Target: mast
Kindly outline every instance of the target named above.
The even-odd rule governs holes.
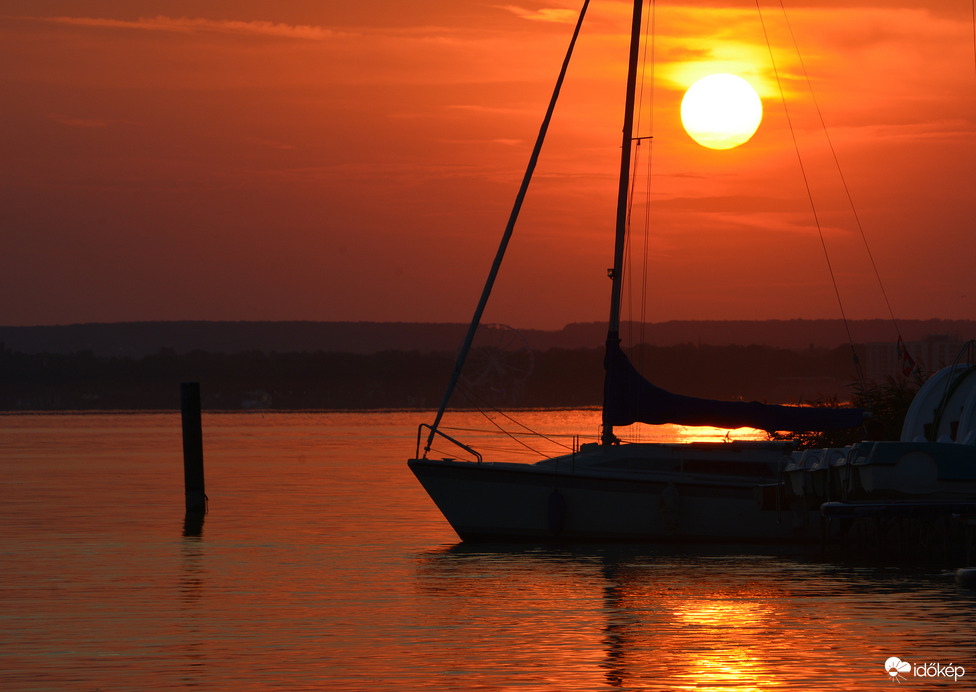
[[[590,0],[584,0],[573,35],[563,62],[545,115],[511,213],[476,309],[460,351],[457,357],[448,387],[430,430],[424,450],[425,457],[430,450],[441,420],[444,414],[459,380],[463,366],[474,339],[478,327],[515,226],[524,199],[542,148],[582,25]]]
[[[633,143],[633,131],[636,87],[639,55],[643,0],[634,0],[631,37],[621,151],[621,160],[618,191],[613,265],[610,274],[612,282],[607,341],[608,348],[619,343],[620,318],[624,251],[626,241],[631,159]],[[607,425],[605,410],[602,437],[603,444],[610,444],[615,440],[612,425]]]

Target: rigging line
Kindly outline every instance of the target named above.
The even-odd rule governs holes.
[[[631,266],[633,261],[631,232],[636,189],[637,173],[640,166],[639,162],[643,140],[652,138],[640,136],[641,120],[643,113],[644,87],[647,80],[648,46],[650,42],[645,40],[643,44],[642,69],[637,97],[635,131],[636,135],[632,136],[631,143],[634,152],[629,181],[626,227],[625,266]],[[629,337],[629,342],[633,345],[642,343],[644,338],[644,323],[646,312],[647,262],[647,236],[648,230],[647,221],[649,200],[645,198],[644,254],[641,277],[640,304],[638,323],[638,336],[634,338],[634,321],[633,310],[636,303],[633,296],[633,272],[627,272]],[[651,11],[644,21],[644,36],[653,35],[653,22],[655,6],[654,0],[650,0]],[[651,103],[653,104],[654,67],[654,54],[652,49],[651,54]],[[653,134],[653,109],[651,115],[651,130]],[[642,364],[639,360],[638,367]]]
[[[632,139],[633,153],[631,171],[629,177],[630,186],[628,195],[625,244],[624,279],[627,283],[628,297],[627,305],[628,317],[628,339],[631,345],[635,344],[634,331],[634,319],[633,310],[636,302],[633,296],[633,275],[632,268],[633,256],[631,252],[633,246],[631,229],[632,225],[632,216],[636,185],[636,174],[641,151],[641,138],[637,137]]]
[[[499,432],[536,454],[542,454],[535,449],[506,430],[487,414],[484,409],[475,402],[473,396],[466,392],[463,386],[460,392],[465,395],[477,411],[483,415],[485,419],[495,427]]]
[[[639,167],[640,149],[642,139],[639,135],[645,77],[645,73],[642,68],[639,80],[639,86],[636,97],[635,116],[635,121],[630,142],[632,153],[631,167],[628,179],[629,185],[627,203],[625,245],[625,259],[623,265],[626,269],[624,278],[627,282],[628,299],[627,303],[628,321],[628,340],[631,345],[635,344],[634,327],[635,322],[633,310],[636,303],[633,294],[633,272],[631,271],[633,262],[632,228],[633,209],[636,187],[636,174]],[[643,64],[646,64],[647,45],[645,41],[643,49]]]
[[[656,15],[656,5],[654,0],[650,0],[650,10],[645,19],[641,79],[637,110],[638,114],[637,132],[640,136],[645,86],[649,81],[649,119],[648,130],[651,134],[647,137],[637,136],[638,153],[644,139],[650,139],[649,150],[647,154],[647,164],[649,177],[653,140],[653,111],[655,76],[655,56],[653,39]],[[643,253],[640,296],[637,345],[644,344],[647,306],[649,219],[650,197],[650,177],[645,182],[643,241]],[[635,156],[633,171],[633,183],[631,205],[634,204],[633,192],[636,188],[636,173],[639,166]],[[638,362],[638,368],[643,367],[643,350],[641,350]],[[648,80],[648,64],[650,73]],[[647,59],[650,52],[650,61]]]
[[[630,186],[628,191],[624,253],[624,258],[621,268],[622,274],[621,281],[626,282],[627,292],[627,313],[628,343],[634,344],[634,329],[633,308],[634,304],[632,274],[631,270],[632,257],[631,250],[632,244],[631,231],[631,222],[634,191],[634,172],[636,165],[634,161],[629,177]],[[639,141],[631,140],[632,160],[636,160],[640,154]]]
[[[627,295],[627,319],[628,341],[632,346],[635,340],[634,335],[634,317],[633,313],[635,301],[633,295],[633,272],[631,271],[633,259],[632,246],[633,246],[631,229],[636,173],[640,151],[640,140],[632,138],[630,143],[632,154],[631,169],[629,175],[629,184],[626,215],[626,230],[624,238],[624,257],[621,267],[624,274],[621,280],[626,281]]]
[[[635,109],[636,116],[631,141],[633,156],[629,179],[630,186],[628,191],[624,265],[632,269],[634,260],[632,225],[636,191],[637,173],[640,167],[641,144],[645,138],[640,135],[645,85],[647,81],[648,45],[647,37],[650,31],[655,0],[649,0],[652,12],[644,18],[644,37],[640,76]],[[628,269],[627,274],[628,306],[628,341],[633,346],[638,346],[644,342],[644,323],[646,312],[647,262],[647,213],[649,200],[645,198],[645,219],[643,243],[643,262],[641,268],[640,306],[638,320],[634,319],[634,308],[637,303],[633,297],[634,281],[634,273]],[[639,349],[637,365],[639,370],[643,365],[643,349]],[[651,72],[651,84],[653,89],[653,72],[654,66],[652,53]],[[637,324],[637,335],[635,338],[634,329],[635,320]]]
[[[785,114],[790,131],[803,181],[814,218],[835,295],[848,338],[851,349],[858,381],[864,383],[864,378],[861,370],[860,361],[855,349],[849,322],[846,315],[836,279],[830,259],[822,228],[803,161],[779,74],[759,0],[755,1],[770,58],[771,64],[780,94]]]
[[[653,148],[655,79],[656,56],[655,49],[656,3],[651,0],[649,16],[645,28],[645,51],[641,87],[641,105],[643,101],[643,91],[647,75],[647,67],[648,63],[647,52],[650,46],[650,77],[648,127],[648,146],[646,154],[646,170],[644,187],[643,252],[641,279],[638,348],[638,366],[640,371],[645,371],[646,363],[646,333],[648,298],[650,223]],[[635,442],[642,442],[643,425],[636,425],[633,433]],[[641,137],[638,141],[638,147],[645,138]]]
[[[545,456],[544,454],[504,428],[499,424],[494,419],[487,415],[485,411],[476,406],[476,408],[498,431],[534,454],[541,456]],[[562,447],[569,449],[567,445],[560,443],[553,443],[558,444]],[[496,408],[495,413],[501,413]]]
[[[627,306],[628,318],[628,341],[633,346],[636,342],[634,334],[634,307],[636,303],[633,294],[633,255],[631,251],[633,246],[631,228],[636,185],[636,173],[638,169],[641,150],[641,142],[639,138],[632,139],[633,153],[631,169],[629,178],[630,188],[628,194],[628,201],[626,227],[627,229],[625,241],[625,261],[628,296]]]
[[[463,384],[459,383],[461,392],[475,408],[481,414],[502,433],[514,440],[516,434],[504,429],[486,413],[486,408],[506,419],[511,423],[521,428],[531,435],[543,439],[552,444],[557,445],[565,449],[571,449],[570,446],[553,439],[549,436],[534,430],[528,426],[504,412],[490,405],[473,391]],[[521,444],[535,453],[542,454],[525,443],[517,440]]]
[[[538,134],[512,210],[487,279],[460,352],[457,358],[451,378],[440,407],[431,426],[425,449],[425,454],[429,449],[435,437],[437,429],[460,377],[464,362],[469,351],[503,259],[542,148],[545,138],[568,68],[590,0],[584,0],[583,5],[557,79],[548,107]]]
[[[836,168],[850,205],[855,222],[861,236],[865,249],[878,283],[882,295],[897,335],[901,338],[901,333],[877,266],[869,245],[851,193],[845,177],[816,96],[792,27],[782,0],[779,0],[785,22],[790,34],[804,78],[808,87]],[[976,0],[974,0],[974,7],[976,7]]]
[[[650,78],[649,139],[647,158],[646,185],[644,215],[644,250],[641,297],[640,328],[640,344],[645,343],[645,330],[646,322],[649,261],[650,221],[651,198],[654,122],[654,111],[656,76],[656,5],[655,0],[651,0],[651,7],[649,25],[649,34],[650,40],[645,40],[645,47],[650,44],[650,66],[651,73]],[[643,348],[640,362],[643,364]]]
[[[641,294],[642,298],[640,316],[640,337],[639,342],[642,346],[646,341],[645,336],[646,329],[648,281],[649,267],[649,250],[650,238],[651,208],[650,201],[651,197],[652,181],[653,139],[648,146],[646,170],[646,200],[644,210],[644,252]],[[640,357],[643,366],[643,348]]]
[[[578,433],[552,433],[544,434],[533,431],[516,420],[512,421],[526,429],[526,432],[515,432],[509,431],[509,435],[524,436],[537,436],[547,440],[555,442],[555,438],[565,438],[570,439],[580,437],[586,438],[599,439],[597,435],[589,435]],[[492,431],[485,428],[478,428],[442,425],[440,429],[444,431],[474,433],[491,433]],[[503,411],[492,409],[501,415],[505,415]]]

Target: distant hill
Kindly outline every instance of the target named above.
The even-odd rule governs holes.
[[[0,326],[0,344],[11,352],[65,354],[91,351],[95,356],[141,357],[165,350],[181,354],[197,351],[213,353],[296,353],[337,352],[366,354],[395,350],[428,353],[456,351],[468,327],[462,324],[433,323],[322,322],[298,321],[240,322],[174,321],[76,324],[57,326]],[[636,326],[624,325],[621,331],[625,344],[643,342],[655,346],[672,346],[677,344],[764,346],[789,349],[832,348],[847,342],[846,330],[840,320],[795,320],[751,321],[673,321]],[[605,323],[573,323],[560,330],[517,330],[531,350],[593,348],[601,346],[605,338]],[[965,339],[976,338],[976,320],[905,320],[898,323],[905,341],[918,341],[931,334],[957,334]],[[859,320],[849,323],[855,343],[894,342],[897,336],[890,320]]]
[[[756,345],[798,350],[809,348],[832,348],[849,343],[843,320],[794,320],[722,321],[670,321],[643,325],[624,323],[620,332],[625,345],[643,343],[655,346],[672,346],[682,344],[692,344],[718,346],[747,346]],[[607,326],[603,323],[577,323],[568,325],[559,331],[543,332],[529,331],[523,332],[534,348],[543,349],[552,346],[568,348],[589,347],[604,342]],[[976,338],[976,320],[899,320],[898,327],[905,342],[921,340],[932,334],[958,334],[964,339]],[[889,319],[851,320],[849,324],[854,343],[861,344],[884,342],[893,343],[897,340],[897,332]]]
[[[233,354],[198,351],[180,355],[171,349],[139,358],[95,356],[92,352],[24,354],[0,349],[0,411],[135,410],[172,410],[179,406],[179,382],[200,382],[204,408],[211,410],[272,409],[279,410],[415,408],[435,407],[443,396],[455,362],[451,354],[392,351],[363,354],[325,352],[264,354],[258,351]],[[791,350],[760,346],[716,346],[686,344],[669,347],[646,346],[630,352],[643,373],[659,386],[687,395],[723,399],[788,401],[849,398],[853,362],[848,348]],[[603,348],[598,346],[586,349],[549,349],[534,353],[529,366],[516,352],[486,360],[470,359],[452,405],[458,407],[562,407],[599,406],[603,395]]]

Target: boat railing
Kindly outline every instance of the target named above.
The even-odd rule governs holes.
[[[425,428],[429,430],[432,436],[438,435],[464,450],[474,456],[478,463],[482,463],[483,459],[481,454],[469,446],[452,437],[438,429],[434,428],[429,424],[423,423],[418,426],[416,454],[415,458],[420,458],[421,439]],[[425,450],[425,457],[427,451]]]

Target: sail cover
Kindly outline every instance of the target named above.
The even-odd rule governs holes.
[[[767,431],[817,431],[855,427],[861,424],[863,413],[860,409],[786,406],[765,404],[758,402],[726,401],[711,400],[674,394],[652,384],[639,374],[621,348],[618,339],[610,338],[607,343],[604,403],[604,426],[624,426],[639,422],[650,424],[663,424],[702,425],[726,428],[750,427]]]

